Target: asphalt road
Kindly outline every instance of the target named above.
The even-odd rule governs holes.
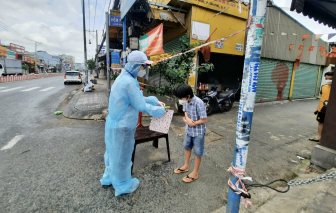
[[[115,197],[113,188],[103,189],[99,182],[104,171],[104,162],[103,155],[105,151],[104,136],[104,122],[74,120],[65,118],[61,115],[53,115],[54,111],[62,109],[71,96],[71,92],[79,88],[79,85],[63,85],[62,77],[49,78],[4,84],[0,84],[0,122],[0,212],[144,212],[211,212],[224,206],[227,201],[227,181],[230,175],[226,170],[231,165],[234,148],[237,107],[226,113],[215,113],[208,118],[208,129],[222,136],[220,140],[215,140],[206,145],[205,155],[200,168],[200,178],[194,183],[188,184],[182,183],[183,174],[179,175],[173,174],[173,169],[183,165],[184,151],[182,146],[183,138],[171,129],[169,133],[171,162],[167,162],[166,145],[161,139],[157,150],[148,143],[137,145],[133,175],[140,180],[140,188],[134,194]],[[291,178],[290,168],[296,165],[290,160],[297,160],[296,155],[301,149],[312,149],[316,143],[308,142],[308,137],[317,133],[317,126],[313,113],[318,103],[317,99],[287,103],[279,103],[272,105],[256,105],[255,110],[248,158],[247,173],[260,183],[265,183],[278,178]],[[176,129],[184,126],[181,116],[174,116],[172,123]],[[150,119],[144,117],[143,124],[148,126]],[[191,168],[194,160],[192,155]]]

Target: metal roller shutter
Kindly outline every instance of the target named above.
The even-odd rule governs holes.
[[[319,66],[318,65],[302,64],[302,62],[298,69],[296,69],[294,81],[293,92],[292,97],[293,99],[310,98],[315,97],[316,84],[317,82]]]
[[[181,51],[181,43],[179,40],[180,37],[178,37],[174,39],[163,44],[163,48],[165,53],[180,53]],[[150,73],[149,75],[148,84],[153,85],[164,85],[167,83],[165,79],[162,76],[161,78],[159,73]],[[173,60],[175,60],[176,59],[171,59],[171,65],[173,64]]]
[[[263,102],[281,100],[287,100],[289,95],[290,85],[293,67],[293,62],[287,62],[278,60],[268,59],[262,58],[260,64],[259,70],[258,81],[256,96],[256,102]]]

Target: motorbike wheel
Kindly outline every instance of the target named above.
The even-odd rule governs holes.
[[[221,111],[229,111],[232,107],[233,103],[230,99],[225,101],[224,102],[222,107],[224,109]]]
[[[213,110],[213,108],[210,103],[210,101],[205,101],[207,102],[204,102],[206,109],[207,116],[208,114],[209,116],[212,112]]]

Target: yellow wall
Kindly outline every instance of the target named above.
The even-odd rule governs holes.
[[[225,37],[231,34],[241,30],[246,27],[246,19],[237,18],[229,15],[224,14],[220,14],[214,17],[213,16],[217,13],[207,9],[202,8],[198,6],[192,6],[192,21],[195,21],[207,24],[210,24],[210,35],[217,28],[215,32],[211,37],[211,41]],[[224,43],[223,49],[215,48],[215,44],[211,44],[211,52],[220,53],[230,54],[235,55],[242,55],[245,53],[242,51],[236,51],[236,43],[239,43],[245,45],[245,31],[241,33],[227,39]],[[192,33],[192,22],[190,26],[189,36],[191,37]],[[198,43],[198,40],[191,39],[191,43]],[[238,11],[237,7],[234,9]]]
[[[243,5],[245,4],[241,4],[241,7],[242,9],[240,14],[239,9],[239,4],[237,3],[221,0],[184,0],[191,3],[193,3],[192,4],[207,8],[217,11],[221,11],[225,10],[223,13],[229,14],[234,16],[246,19],[248,18],[249,8],[250,7]]]

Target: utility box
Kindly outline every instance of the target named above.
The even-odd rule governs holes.
[[[139,42],[138,38],[134,37],[131,37],[130,40],[130,49],[134,50],[138,50],[139,48]]]

